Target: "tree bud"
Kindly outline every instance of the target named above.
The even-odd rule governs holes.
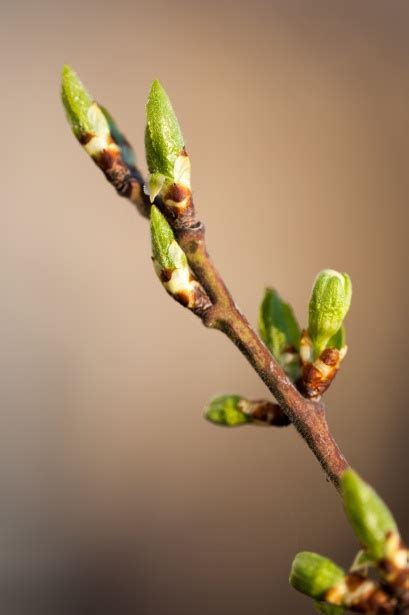
[[[345,511],[354,530],[361,544],[364,548],[368,556],[376,561],[383,559],[387,551],[388,537],[393,533],[399,535],[395,521],[390,511],[371,486],[363,481],[351,468],[343,473],[341,480],[341,489]]]
[[[309,306],[309,327],[308,331],[313,343],[315,354],[317,358],[327,346],[331,338],[337,334],[349,309],[351,302],[352,291],[351,282],[349,276],[327,268],[319,273],[315,281]]]
[[[327,591],[344,582],[345,575],[344,571],[332,561],[318,554],[311,552],[302,552],[297,554],[293,562],[290,577],[290,584],[297,590],[317,600],[324,600]]]

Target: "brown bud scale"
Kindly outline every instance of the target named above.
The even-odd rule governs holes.
[[[318,397],[326,391],[334,379],[337,373],[342,360],[341,354],[339,350],[334,348],[328,348],[323,351],[318,359],[311,363],[303,364],[301,388],[303,392],[307,397],[312,398]]]
[[[390,595],[376,582],[359,573],[350,573],[346,575],[344,583],[336,586],[327,591],[325,596],[325,600],[330,603],[347,607],[350,611],[358,613],[374,613],[386,615],[391,615],[396,612],[397,604],[396,598]]]
[[[255,400],[250,403],[250,405],[247,404],[243,411],[251,416],[254,421],[278,427],[283,427],[291,424],[290,420],[278,404],[265,400]]]
[[[149,198],[144,194],[142,177],[137,169],[126,164],[122,157],[121,151],[111,137],[109,139],[110,143],[107,148],[101,151],[98,156],[94,158],[95,164],[101,169],[109,183],[111,183],[120,196],[130,199],[136,206],[139,212],[145,216],[149,215]]]

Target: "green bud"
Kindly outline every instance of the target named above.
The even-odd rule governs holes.
[[[341,480],[341,489],[345,510],[351,524],[360,542],[365,549],[369,558],[378,561],[385,556],[386,539],[389,532],[399,533],[394,519],[388,508],[374,490],[366,483],[353,470],[349,469],[343,473]]]
[[[316,601],[314,601],[314,605],[317,612],[322,614],[323,615],[341,615],[346,611],[345,607],[333,605],[328,603]]]
[[[223,395],[212,400],[206,408],[205,411],[205,418],[213,423],[231,427],[239,426],[240,425],[251,422],[251,417],[240,409],[240,404],[243,400],[243,398],[237,395]]]
[[[298,591],[318,600],[323,600],[328,590],[341,583],[344,579],[345,574],[343,570],[332,561],[320,555],[310,552],[300,552],[295,558],[293,562],[289,582]]]
[[[175,114],[169,98],[159,81],[155,80],[152,84],[146,107],[147,113],[147,125],[145,135],[145,142],[146,158],[150,174],[160,174],[172,180],[174,177],[174,169],[176,160],[183,150],[184,146],[184,140]]]
[[[351,282],[349,276],[330,269],[327,269],[320,272],[315,280],[309,307],[309,334],[312,340],[316,357],[318,357],[321,353],[328,345],[329,340],[338,332],[349,309],[351,302],[352,291]]]
[[[93,102],[93,100],[77,75],[70,66],[64,65],[62,71],[62,90],[61,94],[63,103],[67,114],[67,117],[72,127],[74,133],[78,138],[92,131],[92,127],[89,120],[88,115],[89,110]]]
[[[155,265],[160,270],[159,274],[164,271],[171,273],[175,270],[184,270],[189,274],[188,262],[185,254],[175,240],[174,234],[167,220],[156,206],[152,205],[151,210],[151,231],[152,251]]]
[[[118,146],[112,143],[109,124],[107,119],[104,113],[95,101],[94,102],[76,74],[69,66],[65,65],[62,71],[62,99],[67,115],[68,120],[76,137],[83,145],[88,154],[95,159],[98,159],[99,154],[103,151],[109,149],[113,151],[118,151]]]

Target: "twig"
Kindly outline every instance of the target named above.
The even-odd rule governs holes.
[[[206,327],[223,331],[248,360],[274,396],[284,412],[311,449],[329,478],[338,489],[342,472],[347,468],[347,463],[329,429],[324,406],[318,397],[314,400],[304,397],[269,351],[235,303],[226,285],[207,252],[204,226],[197,220],[193,203],[190,182],[190,161],[184,146],[184,140],[169,100],[159,82],[155,81],[152,85],[147,107],[147,127],[145,135],[145,147],[150,175],[148,187],[152,201],[159,196],[155,201],[167,219],[168,225],[159,211],[151,218],[152,237],[156,236],[158,252],[153,262],[167,291],[199,317]],[[93,100],[73,71],[67,65],[63,69],[62,98],[75,136],[120,195],[129,198],[143,216],[148,216],[149,200],[144,191],[143,178],[136,165],[134,153],[131,146],[108,111]],[[163,240],[173,251],[173,257],[168,253],[164,259],[159,245]],[[155,231],[153,217],[162,229]],[[342,318],[332,334],[337,331],[342,323]]]
[[[314,454],[329,478],[338,489],[341,474],[349,466],[331,433],[327,422],[325,407],[321,401],[308,400],[300,394],[281,367],[271,354],[235,303],[229,291],[207,252],[205,241],[205,230],[202,224],[194,221],[190,226],[176,230],[178,242],[187,255],[190,266],[213,303],[201,318],[205,326],[223,331],[247,359],[259,375]]]
[[[330,431],[326,416],[326,409],[322,401],[305,398],[297,389],[267,348],[236,304],[222,278],[211,259],[206,246],[204,225],[196,219],[193,203],[190,199],[188,211],[178,218],[159,200],[158,205],[167,217],[174,230],[178,242],[188,258],[189,265],[210,299],[211,304],[204,310],[195,311],[206,327],[222,331],[238,348],[257,372],[317,459],[334,486],[338,489],[341,474],[349,466]]]

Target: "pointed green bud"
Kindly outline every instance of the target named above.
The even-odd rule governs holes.
[[[76,74],[69,66],[65,65],[62,72],[62,99],[67,115],[68,120],[76,137],[84,147],[88,154],[96,160],[103,150],[118,151],[118,147],[112,140],[108,121],[103,112],[96,102],[91,97]]]
[[[322,614],[323,615],[341,615],[346,611],[345,607],[333,605],[328,603],[316,601],[314,601],[314,605],[317,612]]]
[[[211,305],[210,299],[190,270],[186,255],[175,239],[172,229],[164,216],[156,206],[151,205],[151,236],[154,268],[158,276],[168,293],[184,306],[201,316]]]
[[[175,238],[172,230],[166,219],[157,207],[152,204],[151,211],[151,236],[154,268],[165,289],[179,302],[190,309],[195,310],[202,309],[205,304],[209,301],[207,296],[194,277],[191,273],[188,263],[186,255],[177,242]]]
[[[282,300],[279,294],[273,289],[267,288],[259,310],[259,331],[262,339],[271,352],[294,381],[299,375],[299,363],[297,353],[300,346],[300,329],[292,309],[290,305]]]
[[[174,234],[169,224],[166,219],[157,207],[153,205],[151,208],[151,230],[152,250],[155,263],[158,268],[163,272],[169,272],[170,275],[174,270],[186,270],[189,275],[188,265],[186,255],[177,243],[175,239]]]
[[[212,400],[205,410],[205,418],[213,423],[226,426],[233,427],[245,424],[251,422],[251,417],[242,411],[240,405],[244,399],[237,395],[223,395]]]
[[[363,481],[357,473],[348,468],[343,474],[341,480],[341,489],[345,510],[351,524],[360,542],[365,549],[368,556],[376,561],[382,560],[386,553],[388,533],[398,534],[398,530],[392,514],[373,488]]]
[[[61,83],[62,87],[61,95],[68,119],[72,127],[74,134],[80,139],[84,135],[92,131],[92,127],[89,120],[88,115],[89,110],[93,102],[93,100],[75,72],[70,66],[64,65],[62,71],[62,79]]]
[[[318,600],[323,600],[328,590],[343,582],[345,575],[344,571],[332,561],[320,555],[310,552],[300,552],[295,558],[293,562],[289,582],[298,591]]]
[[[146,158],[150,174],[160,174],[172,180],[174,179],[174,172],[175,162],[182,152],[184,147],[184,140],[175,114],[169,98],[159,81],[155,80],[152,84],[146,107],[147,113],[147,124],[145,136],[145,142]]]
[[[330,269],[327,269],[320,272],[316,277],[309,306],[309,334],[312,340],[316,357],[318,357],[327,346],[330,339],[338,332],[349,309],[351,302],[352,291],[351,282],[349,276]]]

